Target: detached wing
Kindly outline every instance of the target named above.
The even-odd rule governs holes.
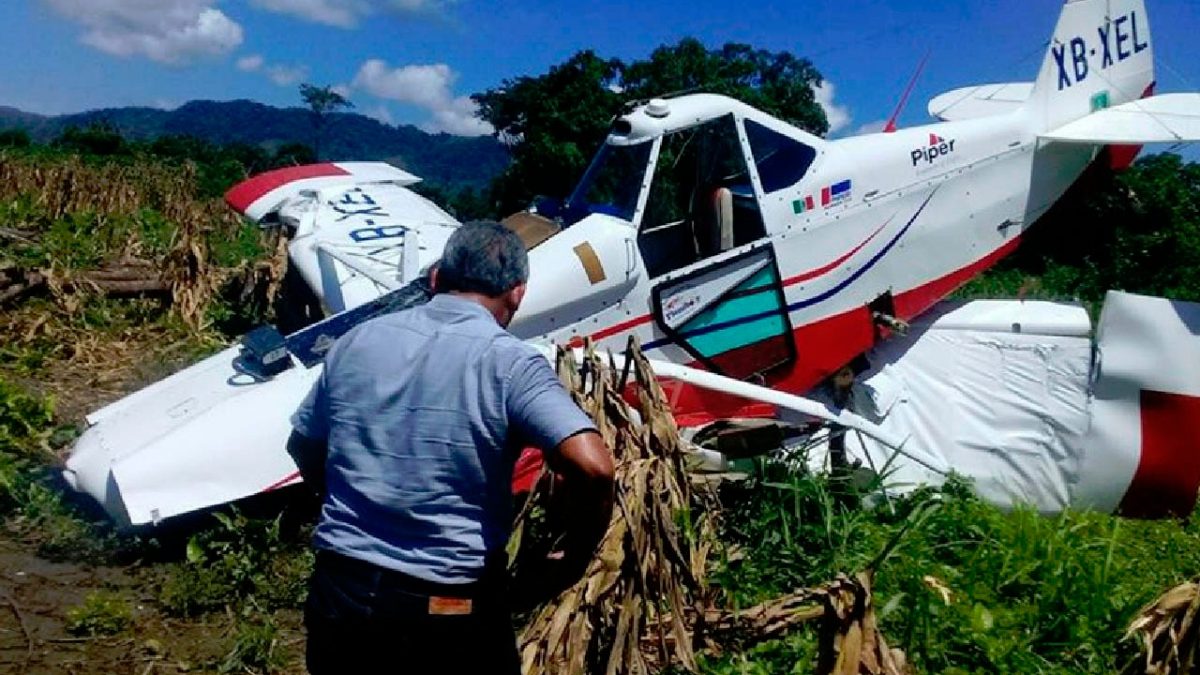
[[[339,163],[323,163],[283,168],[259,174],[235,186],[226,193],[225,198],[229,205],[255,222],[260,221],[289,199],[305,191],[315,191],[343,184],[389,183],[399,186],[415,184],[422,179],[383,162],[343,162]]]
[[[450,233],[459,225],[456,219],[434,203],[406,187],[421,181],[418,177],[383,162],[348,162],[317,164],[285,168],[258,175],[230,189],[225,200],[238,211],[263,226],[282,224],[293,232],[288,248],[290,263],[332,314],[366,303],[415,279],[440,254]]]

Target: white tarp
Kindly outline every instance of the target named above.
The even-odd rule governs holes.
[[[907,337],[893,339],[870,353],[872,366],[854,390],[852,409],[885,430],[932,453],[958,473],[972,479],[981,497],[1000,505],[1030,504],[1047,514],[1071,506],[1150,517],[1190,514],[1200,487],[1200,305],[1110,291],[1106,299],[1094,349],[1089,318],[1081,306],[1043,302],[979,301],[956,305],[944,304],[915,324]],[[945,476],[857,433],[847,435],[847,456],[884,473],[890,490],[902,492],[920,484],[940,484]],[[816,463],[828,462],[826,446],[817,447]]]
[[[1088,426],[1087,393],[1091,354],[1090,323],[1086,310],[1076,305],[1042,302],[977,301],[969,303],[945,303],[913,324],[908,336],[884,343],[869,355],[873,367],[854,388],[853,410],[941,459],[940,464],[974,480],[981,497],[996,503],[1030,502],[1043,511],[1059,511],[1071,501],[1070,487],[1085,461],[1079,442]],[[848,456],[885,473],[890,489],[902,491],[923,484],[939,484],[945,476],[853,432],[847,437]]]

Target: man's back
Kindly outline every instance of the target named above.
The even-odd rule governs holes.
[[[326,369],[293,416],[288,448],[306,482],[325,495],[314,543],[318,550],[305,606],[306,664],[313,675],[383,672],[520,673],[520,662],[508,607],[503,553],[511,526],[510,481],[517,448],[526,443],[545,450],[548,465],[563,477],[563,492],[571,495],[568,533],[558,559],[567,575],[583,568],[610,521],[614,463],[592,423],[558,381],[547,360],[504,331],[517,312],[528,286],[528,257],[520,237],[499,222],[465,222],[450,237],[429,280],[437,295],[423,307],[367,322],[341,338],[326,357]]]
[[[472,301],[444,294],[422,307],[370,321],[344,336],[331,351],[313,401],[297,412],[297,430],[315,436],[327,431],[329,451],[326,467],[327,495],[315,537],[315,546],[438,583],[465,583],[479,579],[486,553],[502,550],[509,533],[511,513],[509,484],[517,451],[524,442],[549,448],[591,423],[566,399],[540,396],[541,391],[558,386],[546,360],[502,329],[484,307]],[[525,413],[538,407],[538,420],[525,420]],[[559,400],[558,408],[545,409],[549,400]],[[322,418],[328,420],[328,429],[320,428]]]

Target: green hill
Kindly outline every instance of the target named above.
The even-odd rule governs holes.
[[[49,142],[71,127],[84,127],[97,122],[106,122],[116,127],[126,139],[146,140],[169,134],[188,135],[219,144],[238,142],[274,149],[288,143],[312,143],[314,133],[310,112],[301,108],[278,108],[247,100],[229,101],[193,101],[171,111],[142,107],[112,108],[58,116],[44,116],[0,106],[0,129],[24,129],[36,142]],[[409,125],[391,126],[359,114],[339,113],[330,117],[321,142],[323,158],[338,160],[375,160],[388,161],[433,183],[448,186],[484,187],[509,164],[508,152],[492,137],[460,137],[447,134],[431,134]]]

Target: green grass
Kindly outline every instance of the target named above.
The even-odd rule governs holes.
[[[186,544],[186,560],[170,566],[160,591],[160,603],[167,612],[179,616],[194,616],[208,612],[251,607],[264,610],[299,607],[304,599],[314,557],[308,546],[307,537],[284,538],[280,530],[280,517],[271,520],[247,518],[236,511],[214,514],[217,524],[193,535]]]
[[[132,614],[129,602],[119,594],[108,591],[95,591],[87,596],[81,605],[68,611],[66,628],[70,633],[80,636],[98,636],[113,635],[124,631],[132,622]]]
[[[287,663],[279,643],[279,630],[271,616],[261,618],[240,620],[235,626],[231,640],[231,648],[218,666],[218,673],[270,673],[282,671]]]
[[[1107,673],[1124,666],[1134,655],[1134,645],[1121,639],[1136,610],[1176,583],[1200,573],[1200,529],[1193,523],[1174,521],[1133,521],[1093,512],[1069,512],[1050,518],[1022,508],[1008,513],[977,500],[966,484],[956,480],[941,490],[924,490],[871,511],[840,506],[825,479],[805,476],[777,477],[777,482],[727,489],[724,538],[740,545],[745,558],[725,564],[716,579],[731,600],[742,605],[865,568],[907,523],[897,549],[877,567],[875,597],[885,637],[905,651],[921,672],[1044,672]],[[766,663],[772,672],[805,672],[815,658],[815,639],[801,635],[708,663],[705,670],[715,673],[768,672],[754,669]],[[948,604],[936,589],[939,584],[951,591]]]

